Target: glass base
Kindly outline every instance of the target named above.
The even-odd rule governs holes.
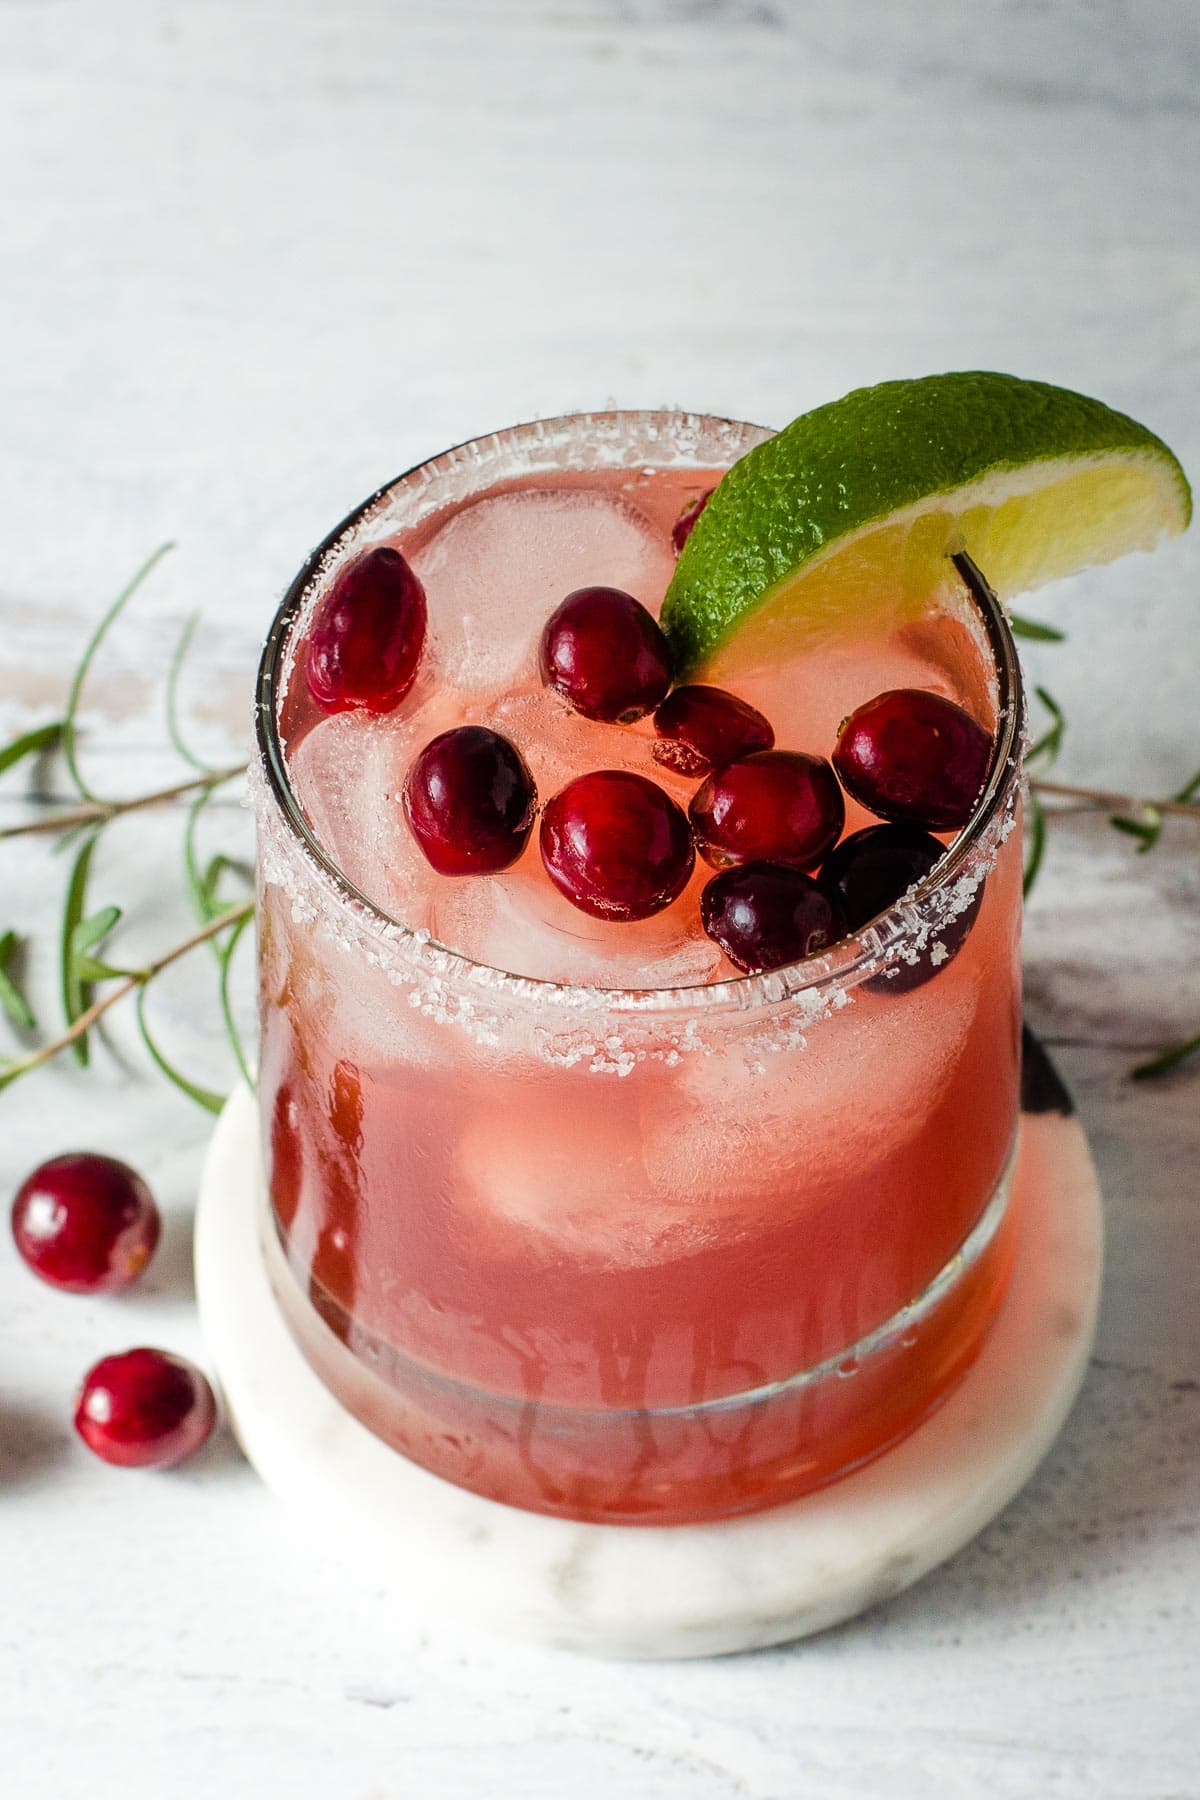
[[[326,1387],[365,1425],[394,1450],[456,1485],[507,1504],[575,1520],[632,1524],[673,1524],[736,1516],[799,1498],[865,1464],[913,1430],[940,1403],[973,1362],[1002,1301],[1011,1275],[1019,1225],[1012,1189],[1016,1151],[969,1238],[920,1295],[880,1327],[819,1365],[765,1386],[696,1404],[651,1408],[591,1408],[549,1403],[535,1394],[499,1395],[464,1385],[406,1356],[369,1334],[312,1279],[300,1286],[263,1196],[260,1205],[262,1254],[280,1309],[301,1351]]]

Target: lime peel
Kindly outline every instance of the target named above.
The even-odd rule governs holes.
[[[1181,466],[1165,444],[1140,424],[1097,401],[1064,389],[1000,374],[967,371],[864,388],[803,416],[735,464],[716,489],[684,547],[661,613],[680,674],[773,664],[828,623],[916,613],[946,580],[948,553],[966,548],[1004,598],[1183,531],[1191,516],[1191,495]]]

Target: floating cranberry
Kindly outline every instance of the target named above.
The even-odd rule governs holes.
[[[700,496],[680,513],[672,528],[672,542],[677,556],[681,553],[697,522],[715,489],[710,489]]]
[[[886,824],[864,829],[845,838],[822,863],[819,883],[843,912],[848,932],[856,932],[893,906],[916,883],[925,879],[946,855],[946,845],[917,826]],[[961,948],[974,923],[982,900],[982,884],[967,906],[931,937],[929,943],[912,962],[900,958],[885,972],[866,984],[877,991],[907,992],[931,979]]]
[[[539,651],[540,678],[585,717],[602,722],[632,722],[654,709],[666,696],[672,680],[671,654],[666,638],[652,615],[632,595],[612,587],[596,586],[575,590],[561,602],[543,628]]]
[[[786,863],[812,869],[837,840],[844,822],[844,801],[830,763],[806,753],[770,750],[741,759],[715,772],[703,784],[691,801],[690,814],[700,852],[713,867],[722,868],[751,861]]]
[[[814,954],[838,939],[844,929],[837,905],[812,877],[789,865],[756,861],[725,870],[706,884],[701,896],[700,909],[704,929],[738,968],[750,974],[770,970]]]
[[[550,878],[563,895],[583,912],[614,921],[631,921],[648,917],[669,905],[686,886],[694,865],[694,852],[687,819],[681,808],[654,782],[633,772],[603,770],[586,774],[567,784],[546,805],[540,828],[540,852]]]
[[[213,1392],[205,1376],[187,1360],[156,1349],[138,1348],[102,1359],[88,1372],[78,1398],[74,1420],[76,1429],[88,1448],[104,1461],[121,1467],[165,1467],[178,1463],[196,1452],[211,1434],[217,1415]]]
[[[396,549],[381,545],[362,554],[342,570],[316,611],[308,637],[306,670],[309,692],[326,713],[357,709],[380,715],[392,711],[412,688],[426,635],[427,609],[424,588],[404,557]]]
[[[870,811],[891,822],[920,824],[931,830],[956,830],[968,823],[989,771],[992,753],[992,737],[963,708],[933,692],[915,689],[888,690],[856,710],[842,725],[832,762],[847,791]]]
[[[533,826],[537,798],[534,780],[520,752],[507,738],[485,727],[469,725],[447,731],[430,740],[411,765],[404,782],[402,800],[408,824],[428,861],[439,873],[452,876],[493,873],[510,867],[523,852]]]
[[[128,1286],[141,1274],[157,1246],[161,1220],[150,1190],[136,1172],[121,1161],[100,1154],[79,1152],[61,1155],[40,1165],[20,1186],[13,1204],[11,1222],[16,1247],[30,1269],[53,1287],[76,1293],[113,1292]]]
[[[705,685],[684,685],[671,692],[653,715],[657,738],[652,750],[655,761],[687,777],[700,777],[735,760],[774,747],[774,732],[768,720],[751,705],[723,689]]]

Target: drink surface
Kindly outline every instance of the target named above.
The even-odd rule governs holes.
[[[754,1003],[700,1030],[684,1004],[633,1029],[612,1013],[550,1014],[503,995],[485,1023],[404,984],[383,958],[358,955],[327,916],[268,878],[262,894],[263,1102],[278,1291],[298,1337],[327,1382],[383,1437],[442,1474],[503,1500],[575,1516],[658,1520],[719,1515],[785,1499],[872,1455],[921,1416],[972,1356],[1005,1282],[1016,1223],[1002,1203],[1013,1152],[1018,1068],[1019,833],[992,845],[981,907],[961,948],[919,984],[860,983],[817,1010]],[[533,843],[503,875],[454,879],[434,874],[409,833],[398,798],[408,763],[431,737],[458,724],[486,724],[513,740],[532,768],[541,801],[591,768],[635,768],[686,803],[697,786],[652,760],[653,726],[589,723],[540,684],[535,655],[542,623],[569,590],[599,583],[625,588],[656,613],[673,568],[671,524],[720,471],[640,466],[507,480],[395,537],[427,589],[431,642],[416,686],[393,716],[317,715],[293,678],[279,712],[293,789],[316,838],[335,865],[382,913],[479,963],[520,976],[613,989],[698,987],[738,976],[699,923],[704,863],[675,904],[645,922],[616,924],[579,913],[550,884]],[[934,606],[921,620],[832,628],[791,662],[741,675],[736,692],[771,718],[778,746],[828,756],[843,717],[885,688],[929,688],[994,724],[994,675],[963,608]],[[877,821],[848,801],[846,832]]]
[[[493,876],[447,879],[430,869],[404,819],[399,792],[412,757],[437,734],[463,724],[484,725],[511,739],[530,765],[542,803],[575,776],[606,767],[648,775],[685,808],[699,785],[653,760],[653,718],[624,726],[594,722],[574,711],[538,678],[537,649],[542,626],[560,600],[579,586],[606,585],[629,591],[657,617],[676,560],[670,532],[677,517],[717,482],[721,471],[644,467],[512,480],[396,539],[426,588],[431,633],[417,685],[395,712],[377,720],[360,711],[323,716],[296,690],[285,721],[293,786],[316,836],[343,874],[382,911],[473,960],[520,976],[621,988],[690,986],[736,977],[738,972],[700,925],[699,894],[713,872],[701,859],[682,898],[648,920],[617,924],[581,913],[549,882],[532,841],[515,868]],[[894,630],[834,628],[797,658],[739,675],[738,693],[772,720],[778,747],[829,756],[842,720],[860,704],[888,688],[921,687],[941,694],[986,717],[976,658],[951,615]],[[849,800],[845,833],[879,821]]]

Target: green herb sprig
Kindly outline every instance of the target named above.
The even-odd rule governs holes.
[[[254,915],[251,868],[221,852],[201,862],[196,831],[204,808],[218,791],[244,773],[244,763],[216,768],[195,754],[185,742],[178,720],[178,680],[199,619],[189,618],[172,657],[166,689],[166,725],[171,744],[194,773],[177,783],[129,798],[108,798],[98,792],[82,770],[78,724],[88,673],[110,630],[173,545],[163,544],[148,558],[103,614],[72,675],[63,717],[24,733],[0,751],[0,773],[34,757],[58,755],[76,802],[0,832],[0,839],[36,834],[54,837],[56,850],[74,848],[58,928],[58,961],[64,1028],[57,1036],[17,1057],[0,1061],[0,1089],[70,1050],[80,1066],[89,1064],[91,1031],[113,1007],[133,995],[139,1033],[154,1064],[188,1097],[211,1112],[220,1111],[224,1096],[193,1081],[172,1062],[151,1031],[147,1016],[148,991],[159,975],[205,943],[215,954],[220,1014],[241,1076],[252,1081],[249,1061],[236,1026],[230,992],[230,971],[236,949]],[[196,930],[142,966],[132,968],[115,960],[106,947],[124,914],[116,904],[91,907],[92,864],[102,833],[117,817],[186,798],[190,801],[183,851],[185,881],[196,917]],[[35,1030],[33,1010],[16,973],[25,947],[14,931],[0,933],[0,1005],[19,1032]]]

